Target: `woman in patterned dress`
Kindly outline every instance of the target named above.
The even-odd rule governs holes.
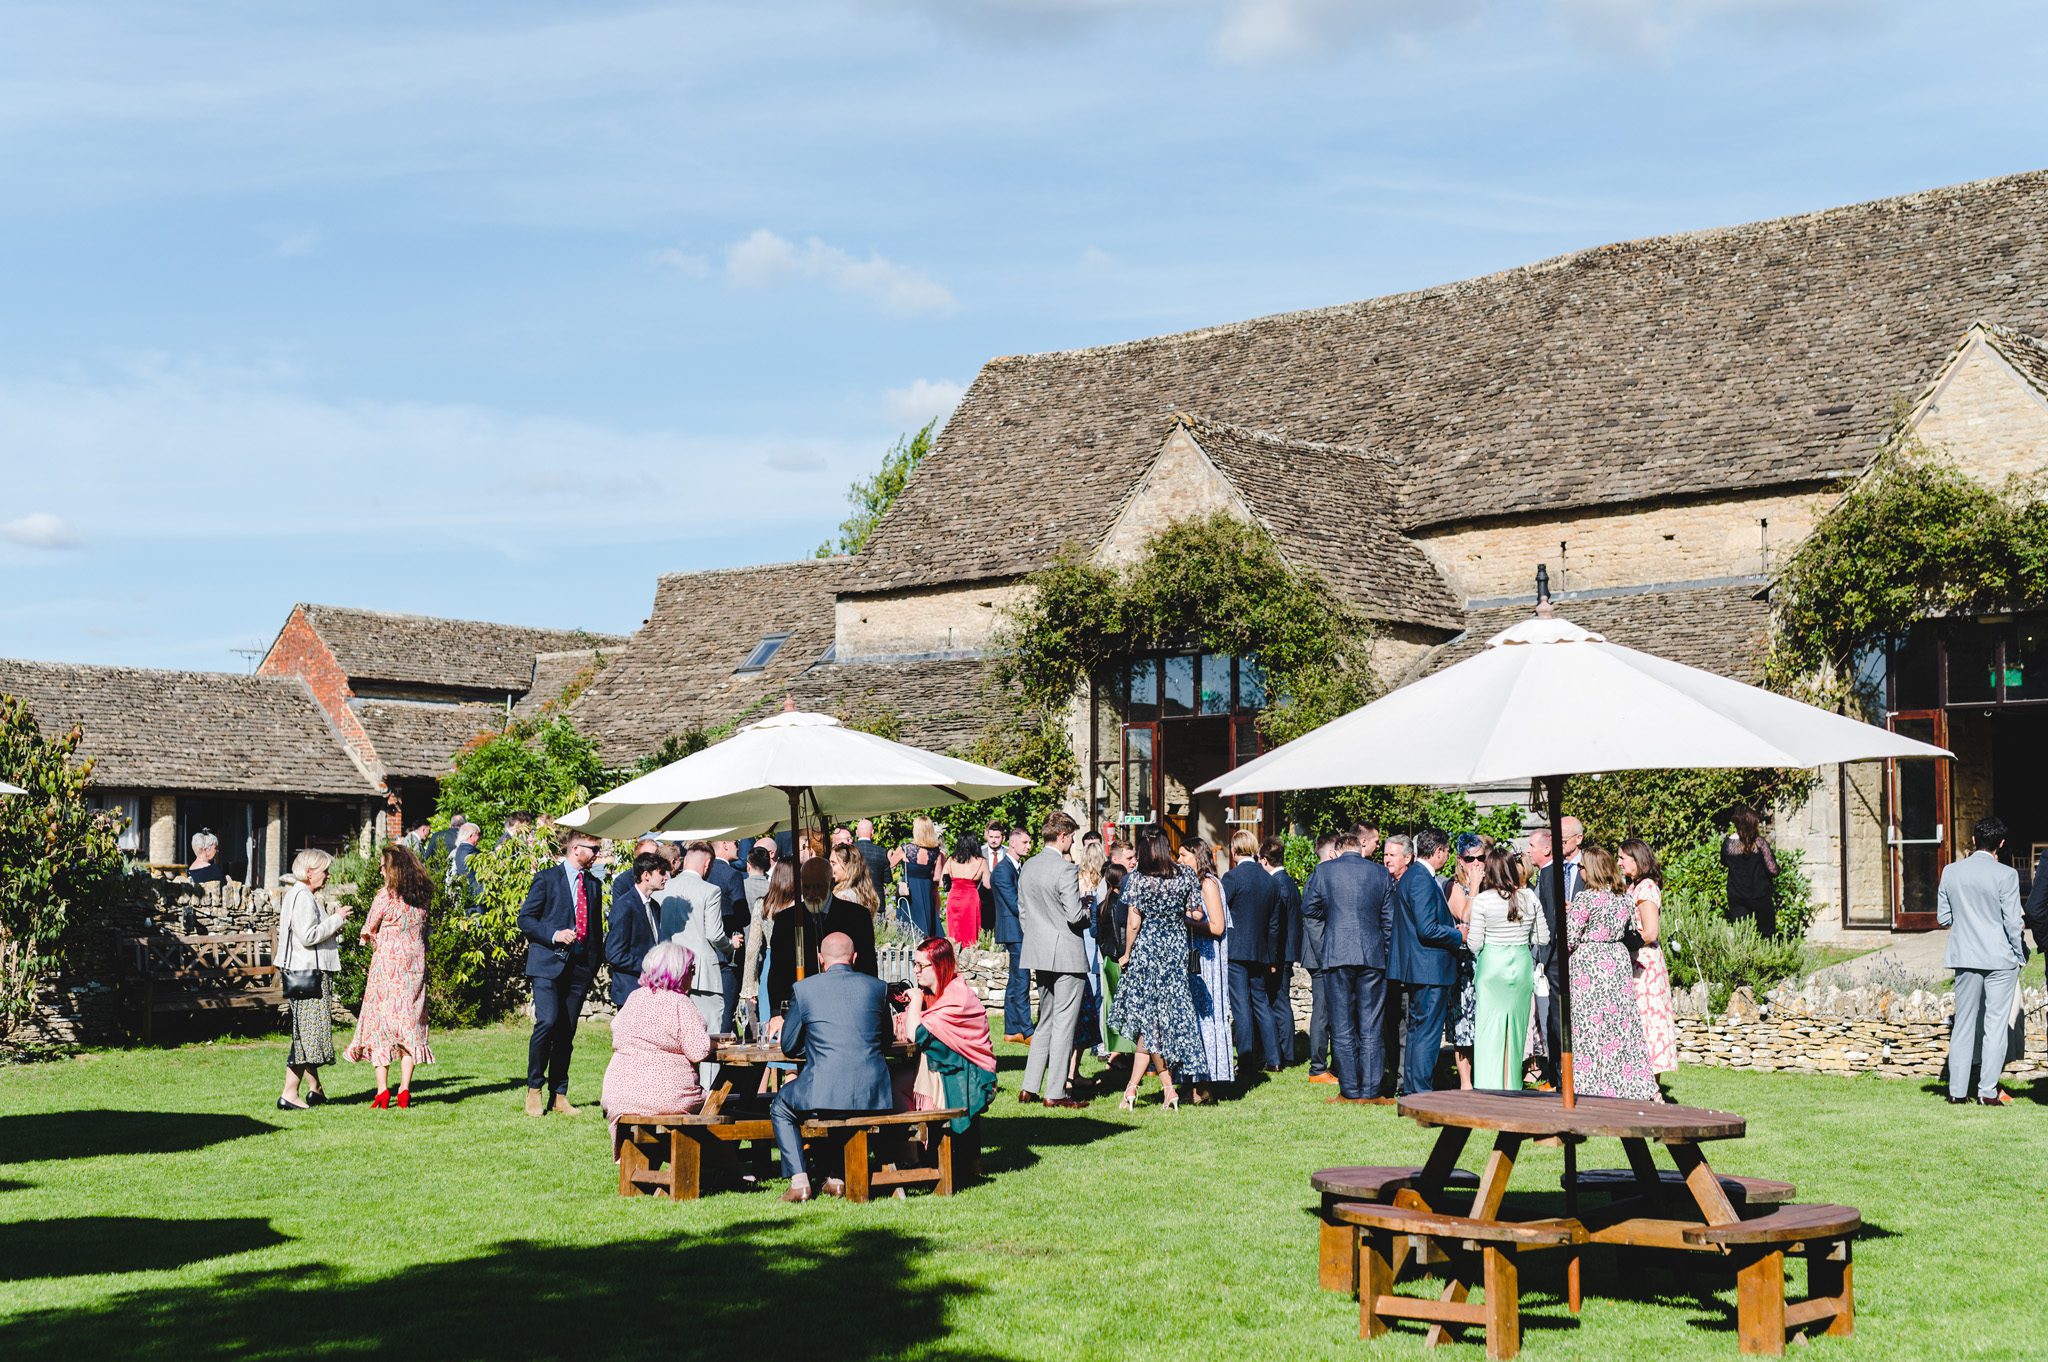
[[[659,941],[644,957],[640,981],[612,1022],[613,1053],[603,1079],[601,1106],[612,1129],[615,1161],[618,1155],[617,1121],[622,1114],[691,1114],[701,1108],[705,1097],[698,1066],[709,1057],[712,1042],[702,1016],[688,993],[695,963],[692,951],[675,939]]]
[[[393,1105],[388,1071],[396,1052],[400,1066],[400,1085],[395,1099],[398,1108],[410,1107],[410,1081],[416,1064],[434,1062],[428,1040],[426,982],[426,932],[432,885],[414,854],[402,844],[392,843],[382,853],[383,884],[358,937],[363,944],[375,946],[356,1031],[345,1053],[349,1062],[369,1061],[375,1067],[378,1089],[371,1106],[382,1109]]]
[[[294,881],[280,903],[279,933],[273,960],[278,973],[318,970],[321,990],[316,997],[287,1000],[291,1039],[286,1078],[276,1106],[281,1110],[304,1110],[327,1099],[317,1069],[335,1061],[332,1022],[333,980],[340,969],[339,938],[351,910],[344,904],[331,913],[324,912],[315,895],[325,884],[332,857],[324,851],[308,848],[297,853],[290,868]]]
[[[1654,1102],[1662,1100],[1646,1051],[1642,1019],[1636,1003],[1632,962],[1625,938],[1636,907],[1623,889],[1613,854],[1601,846],[1586,843],[1581,850],[1582,889],[1566,910],[1565,933],[1570,984],[1576,1092],[1580,1095],[1613,1097]]]
[[[1458,988],[1456,1003],[1447,1016],[1446,1027],[1462,1089],[1472,1089],[1477,999],[1475,952],[1469,944],[1457,952]],[[1472,899],[1478,894],[1484,876],[1486,858],[1494,844],[1492,837],[1470,832],[1459,834],[1454,840],[1453,879],[1447,890],[1447,907],[1469,940]]]
[[[1229,1007],[1227,937],[1230,915],[1220,878],[1216,873],[1213,848],[1201,839],[1191,839],[1180,849],[1180,864],[1196,876],[1201,892],[1200,910],[1189,917],[1188,934],[1192,950],[1190,987],[1202,1045],[1202,1058],[1187,1076],[1193,1081],[1192,1104],[1201,1105],[1216,1101],[1214,1085],[1234,1083],[1236,1058]]]
[[[1642,943],[1636,952],[1633,980],[1644,1029],[1646,1052],[1651,1068],[1659,1074],[1677,1069],[1677,1044],[1674,1009],[1668,967],[1661,948],[1661,871],[1655,851],[1640,838],[1621,842],[1617,861],[1635,909],[1635,929]]]
[[[1131,1111],[1146,1072],[1156,1061],[1165,1108],[1179,1107],[1173,1078],[1201,1060],[1201,1040],[1188,984],[1189,919],[1201,913],[1202,893],[1193,874],[1176,866],[1164,831],[1148,826],[1136,833],[1137,869],[1125,878],[1121,894],[1127,912],[1124,950],[1110,1011],[1110,1027],[1133,1042],[1134,1058],[1120,1107]]]

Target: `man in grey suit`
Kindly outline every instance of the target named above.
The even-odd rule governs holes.
[[[661,938],[677,940],[691,951],[695,959],[688,994],[710,1033],[717,1034],[723,1029],[725,977],[734,953],[733,937],[727,930],[724,917],[725,893],[705,875],[715,854],[709,842],[692,841],[685,850],[681,873],[669,880],[661,901],[659,927]],[[716,1076],[718,1066],[707,1061],[699,1066],[701,1080],[708,1090]]]
[[[1976,1102],[1991,1106],[2007,1106],[2011,1099],[1999,1089],[2020,970],[2025,960],[2017,872],[1996,858],[2008,835],[2004,820],[1990,815],[1973,826],[1973,853],[1943,869],[1936,898],[1938,923],[1951,930],[1943,963],[1954,971],[1954,1012],[1948,1062],[1950,1104],[1968,1103],[1968,1081],[1974,1058],[1978,1073]]]
[[[796,982],[787,1014],[769,1020],[768,1034],[787,1055],[805,1060],[799,1075],[780,1089],[771,1105],[771,1122],[784,1169],[792,1184],[781,1200],[798,1202],[810,1199],[811,1187],[801,1139],[802,1120],[814,1115],[845,1115],[889,1111],[894,1107],[894,1092],[884,1056],[894,1034],[886,984],[851,968],[856,947],[848,934],[826,934],[819,946],[820,973]],[[828,1177],[822,1189],[826,1195],[841,1195],[844,1183]]]
[[[1025,1103],[1043,1101],[1046,1106],[1079,1108],[1086,1104],[1068,1095],[1067,1078],[1083,999],[1087,961],[1082,935],[1087,915],[1079,891],[1078,868],[1068,857],[1079,825],[1064,811],[1055,810],[1042,825],[1042,850],[1022,866],[1018,882],[1018,910],[1023,938],[1017,959],[1039,988],[1039,1009],[1018,1098]]]

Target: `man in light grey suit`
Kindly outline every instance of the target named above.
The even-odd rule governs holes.
[[[705,876],[715,855],[710,842],[692,841],[685,850],[681,873],[670,879],[661,900],[659,929],[663,939],[677,940],[693,953],[695,959],[688,994],[710,1033],[717,1034],[722,1027],[725,972],[733,956],[733,939],[724,928],[724,892]],[[708,1089],[715,1079],[719,1066],[708,1061],[699,1065],[701,1083]]]
[[[1996,858],[2008,835],[2005,821],[1994,816],[1978,820],[1973,829],[1974,853],[1944,868],[1938,887],[1938,922],[1951,930],[1943,964],[1954,971],[1954,1012],[1948,1062],[1950,1104],[1969,1102],[1968,1081],[1974,1058],[1978,1072],[1977,1103],[1993,1106],[2009,1105],[2011,1099],[1999,1090],[1998,1080],[2003,1067],[2020,969],[2026,959],[2022,938],[2022,908],[2016,871]]]
[[[1079,825],[1067,813],[1055,809],[1042,826],[1042,850],[1022,866],[1018,884],[1018,908],[1023,936],[1018,961],[1038,987],[1039,1007],[1019,1096],[1023,1103],[1042,1101],[1049,1106],[1078,1108],[1086,1104],[1069,1096],[1066,1082],[1083,1000],[1087,961],[1082,935],[1087,915],[1079,891],[1078,868],[1068,857]]]

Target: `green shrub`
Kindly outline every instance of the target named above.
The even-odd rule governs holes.
[[[1718,836],[1698,843],[1663,861],[1663,890],[1666,901],[1681,900],[1701,907],[1719,917],[1728,917],[1726,873],[1719,859],[1721,841]],[[1772,886],[1779,940],[1801,941],[1815,911],[1810,880],[1803,871],[1803,852],[1776,850],[1780,872]]]
[[[1760,997],[1783,979],[1799,976],[1805,960],[1804,945],[1798,937],[1763,938],[1752,921],[1729,921],[1725,914],[1725,888],[1721,908],[1706,899],[1671,892],[1667,885],[1660,935],[1674,988],[1684,989],[1702,981],[1708,985],[1710,1007],[1719,1013],[1736,987],[1747,986]]]

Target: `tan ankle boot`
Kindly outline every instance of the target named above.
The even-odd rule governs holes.
[[[565,1094],[557,1093],[553,1096],[551,1111],[556,1114],[571,1116],[578,1114],[578,1109],[570,1104]]]
[[[540,1117],[544,1112],[544,1090],[539,1088],[528,1088],[526,1092],[525,1105],[525,1114],[530,1117]]]

